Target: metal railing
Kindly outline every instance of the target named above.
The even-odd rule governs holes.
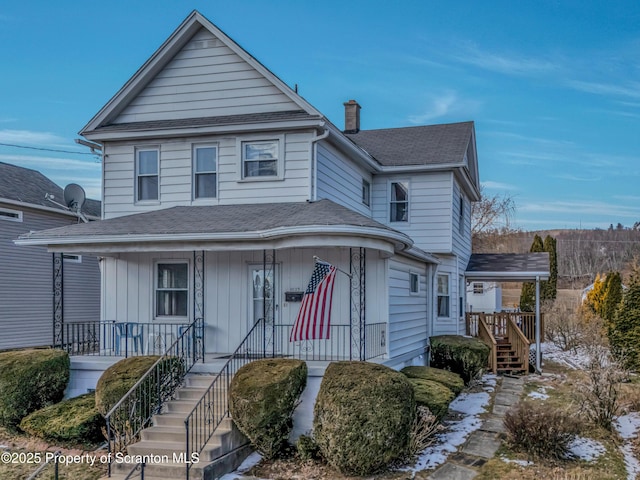
[[[54,480],[59,480],[59,462],[58,460],[61,455],[61,451],[56,451],[52,457],[50,457],[33,472],[26,480],[35,480],[45,469],[50,463],[53,459],[54,465],[54,469],[53,476]]]
[[[120,356],[124,357],[146,355],[161,355],[189,325],[189,323],[137,322],[122,322],[114,320],[103,320],[101,321],[77,322],[64,323],[63,328],[62,343],[54,346],[63,349],[71,355]]]
[[[143,462],[136,464],[134,468],[130,471],[124,479],[125,480],[132,480],[138,478],[141,480],[144,480],[145,476],[145,468],[146,464]]]
[[[204,360],[203,341],[203,334],[204,326],[203,319],[196,319],[194,322],[182,329],[179,335],[160,357],[105,416],[108,448],[109,453],[121,451],[127,446],[138,440],[142,430],[151,424],[152,415],[159,413],[164,403],[171,399],[178,387],[183,383],[184,377],[198,360]],[[111,462],[108,466],[108,475],[111,475]]]

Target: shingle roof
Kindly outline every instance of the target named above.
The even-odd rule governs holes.
[[[44,238],[51,239],[61,239],[71,237],[146,235],[168,236],[190,234],[236,234],[270,230],[282,227],[335,226],[345,225],[376,228],[385,230],[390,233],[398,232],[374,220],[324,198],[316,202],[205,206],[180,206],[82,224],[57,228],[29,234],[22,237],[32,239]]]
[[[355,134],[345,134],[348,138],[375,158],[381,165],[386,166],[430,165],[463,163],[465,153],[473,132],[473,122],[458,123],[373,130],[362,130]]]
[[[498,281],[501,279],[515,279],[522,280],[526,277],[534,280],[537,275],[544,276],[548,276],[550,272],[549,254],[546,252],[538,252],[534,253],[514,254],[472,254],[467,267],[466,272],[467,277],[472,278],[492,278]]]
[[[99,132],[141,131],[145,130],[199,127],[233,125],[278,121],[301,120],[317,118],[320,117],[313,116],[302,110],[296,110],[294,111],[270,112],[219,116],[179,119],[173,119],[110,124],[100,127],[94,131]]]
[[[52,208],[66,211],[61,207],[45,199],[45,194],[50,194],[54,195],[56,201],[63,202],[63,189],[41,173],[35,170],[29,169],[6,163],[0,161],[0,198],[4,198],[9,200]],[[82,212],[91,216],[101,217],[101,204],[98,200],[87,199]]]

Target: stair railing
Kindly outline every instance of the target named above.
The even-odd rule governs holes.
[[[181,329],[177,338],[148,370],[112,408],[105,417],[109,460],[114,452],[123,451],[125,447],[138,440],[142,430],[151,424],[152,415],[159,413],[163,405],[172,397],[183,382],[185,376],[197,361],[204,358],[203,341],[204,319],[198,318],[187,327]],[[108,462],[108,476],[111,477],[111,462]]]
[[[507,327],[506,331],[508,340],[517,357],[519,358],[523,365],[523,369],[528,370],[529,358],[529,349],[530,343],[522,331],[517,325],[512,317],[509,317],[507,321]]]
[[[487,324],[483,316],[479,316],[477,326],[478,332],[478,336],[484,343],[488,345],[490,349],[489,362],[488,368],[492,371],[493,375],[497,373],[497,342],[490,328]]]
[[[191,459],[200,454],[217,429],[225,418],[229,417],[229,404],[228,395],[230,383],[233,376],[242,366],[258,358],[264,358],[268,355],[266,346],[267,338],[267,331],[264,319],[259,319],[254,325],[230,357],[191,411],[184,420],[186,444],[185,457]],[[189,480],[189,475],[192,462],[186,462],[186,479]]]

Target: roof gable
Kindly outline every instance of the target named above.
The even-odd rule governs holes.
[[[321,117],[320,113],[292,90],[287,85],[197,11],[193,11],[161,46],[82,130],[82,136],[106,125],[135,122],[167,120],[290,111],[304,111],[311,115]]]

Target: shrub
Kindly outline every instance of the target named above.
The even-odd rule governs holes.
[[[427,448],[434,443],[436,434],[445,428],[439,422],[436,416],[432,414],[428,408],[423,406],[418,406],[415,419],[411,431],[408,450],[409,458],[413,458],[422,452]]]
[[[445,335],[441,336],[435,336],[430,338],[431,346],[431,366],[437,368],[449,370],[460,375],[466,384],[481,374],[483,370],[487,367],[490,349],[485,343],[478,339],[453,335]]]
[[[434,381],[443,385],[453,392],[457,397],[464,388],[464,383],[461,377],[457,374],[450,371],[431,367],[417,366],[410,366],[402,369],[401,372],[408,377]]]
[[[454,393],[444,385],[434,381],[415,378],[408,378],[414,389],[416,405],[426,407],[440,420],[447,413],[449,405],[455,397]]]
[[[328,366],[322,381],[314,409],[314,436],[323,457],[329,464],[346,474],[366,475],[385,468],[390,462],[407,456],[412,423],[416,412],[413,388],[405,376],[385,366],[364,362],[335,362]]]
[[[34,411],[62,400],[69,377],[69,358],[66,352],[50,349],[29,349],[0,353],[0,424],[10,429],[15,429],[23,418]]]
[[[318,445],[312,437],[306,435],[302,435],[298,438],[296,446],[299,458],[304,461],[312,460],[320,458],[320,454]]]
[[[104,418],[97,410],[95,406],[95,393],[90,393],[49,406],[32,413],[23,419],[19,426],[22,430],[34,436],[55,442],[67,442],[75,444],[92,443],[99,443],[102,439],[102,429],[104,425]]]
[[[569,452],[569,446],[579,431],[579,425],[577,420],[565,412],[544,405],[536,402],[522,402],[506,413],[504,421],[508,441],[514,450],[526,453],[531,457],[546,459],[562,459],[567,457]]]
[[[229,393],[230,413],[237,426],[249,439],[257,450],[267,458],[274,458],[287,444],[287,440],[292,427],[292,415],[300,396],[306,385],[307,367],[303,361],[290,359],[264,359],[255,361],[241,367],[232,379]]]
[[[627,289],[624,293],[620,304],[617,310],[613,320],[608,326],[608,333],[611,346],[611,350],[618,360],[622,362],[624,367],[636,371],[640,371],[640,268],[635,266]]]

